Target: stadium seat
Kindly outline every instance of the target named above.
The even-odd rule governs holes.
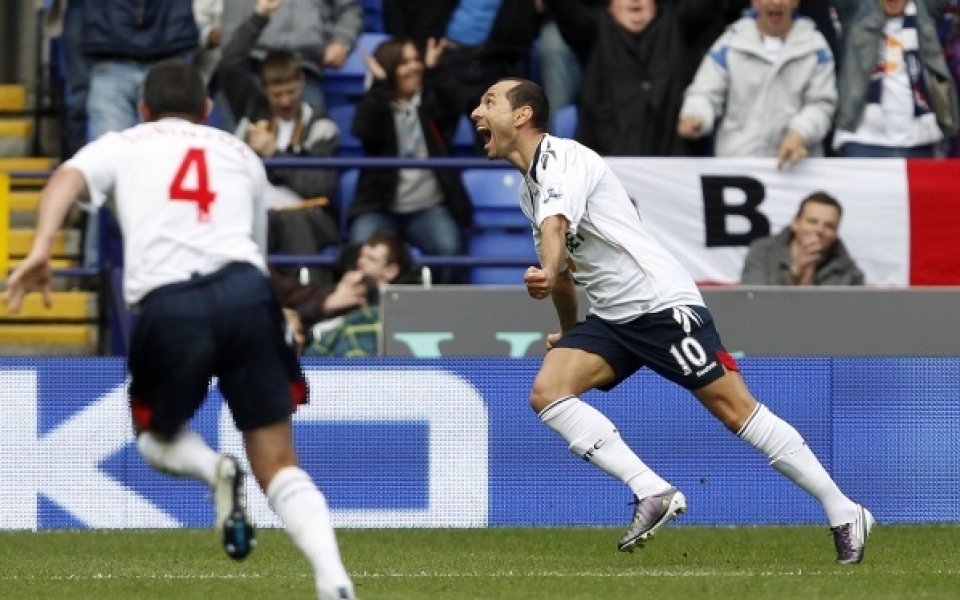
[[[329,117],[337,124],[340,132],[340,141],[336,151],[336,156],[347,157],[358,157],[363,156],[363,149],[361,141],[351,133],[352,124],[356,111],[356,105],[349,103],[330,107],[327,112]]]
[[[477,154],[475,148],[475,124],[465,115],[461,115],[456,132],[452,141],[451,154],[455,156],[474,156]]]
[[[382,0],[361,0],[361,5],[363,9],[364,23],[364,30],[367,32],[376,32],[381,33],[385,32],[383,16],[383,11]]]
[[[341,171],[339,175],[338,185],[336,195],[334,199],[339,220],[338,224],[341,234],[344,238],[348,237],[347,223],[346,216],[355,196],[359,174],[359,169],[353,168]]]
[[[578,121],[578,107],[574,104],[570,104],[560,108],[555,112],[550,129],[551,133],[557,137],[570,138],[574,138]]]
[[[515,169],[511,168],[501,169],[467,169],[462,172],[462,180],[474,207],[474,226],[479,230],[495,228],[522,229],[529,232],[529,222],[519,207],[519,190],[524,177]]]
[[[365,32],[360,35],[355,47],[340,68],[324,68],[324,76],[323,87],[328,107],[333,107],[341,104],[353,102],[365,91],[366,65],[361,54],[361,50],[371,56],[379,44],[391,37],[385,33]]]
[[[525,232],[488,231],[475,233],[470,240],[470,252],[471,256],[506,257],[529,257],[530,265],[539,264],[535,252],[532,235],[529,231]],[[475,267],[471,269],[470,283],[490,285],[523,285],[523,276],[526,266],[518,267]]]

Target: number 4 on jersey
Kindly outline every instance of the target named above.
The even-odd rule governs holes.
[[[169,196],[171,200],[194,202],[198,203],[198,218],[200,222],[208,222],[210,217],[209,207],[214,202],[216,194],[210,190],[205,150],[201,148],[190,148],[183,159],[169,188]],[[193,181],[193,187],[185,187],[185,181]]]

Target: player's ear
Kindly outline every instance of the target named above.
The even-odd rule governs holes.
[[[144,100],[140,99],[137,104],[138,110],[144,122],[152,121],[152,114],[148,106]]]
[[[516,125],[519,126],[524,124],[530,121],[532,117],[532,108],[528,105],[523,105],[518,109],[515,117]]]

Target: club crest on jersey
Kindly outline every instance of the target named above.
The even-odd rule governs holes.
[[[544,187],[542,197],[542,204],[547,204],[555,200],[561,200],[563,197],[562,187],[558,184],[554,183],[555,184],[549,184]]]

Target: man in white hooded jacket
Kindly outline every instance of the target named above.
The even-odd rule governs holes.
[[[812,20],[794,16],[799,0],[753,0],[754,11],[733,24],[717,41],[703,60],[693,81],[686,91],[678,123],[678,133],[685,138],[692,140],[715,132],[715,155],[725,157],[777,157],[779,167],[787,166],[809,155],[823,156],[822,143],[829,131],[837,103],[837,91],[833,56],[825,39],[816,29]]]

